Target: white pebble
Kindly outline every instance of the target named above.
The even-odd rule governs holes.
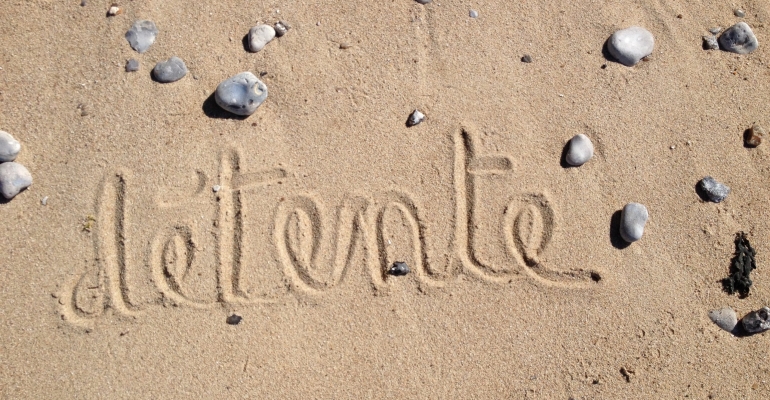
[[[623,209],[621,213],[620,224],[620,235],[625,241],[630,243],[640,240],[642,237],[644,232],[644,228],[649,216],[646,208],[644,205],[637,203],[628,203]]]
[[[249,47],[252,52],[257,52],[261,50],[276,36],[276,32],[274,28],[268,25],[259,25],[250,29],[248,36]]]
[[[215,192],[215,193],[220,191],[221,187],[220,185],[214,185],[212,188],[213,192]]]
[[[610,38],[608,44],[608,51],[617,61],[627,66],[632,66],[636,64],[643,58],[651,54],[654,48],[654,38],[652,34],[644,28],[634,26],[622,30],[616,31]]]
[[[592,158],[594,150],[594,147],[590,139],[585,134],[579,134],[570,139],[567,152],[565,156],[565,161],[572,166],[581,166]]]
[[[18,193],[27,188],[32,184],[32,177],[29,171],[22,165],[15,162],[7,162],[0,165],[0,194],[7,200],[14,198]]]
[[[46,206],[49,198],[50,197],[46,196],[41,199],[41,205]]]
[[[17,156],[19,152],[21,147],[19,142],[10,134],[4,131],[0,130],[0,162],[6,162],[13,161]]]
[[[478,11],[472,9],[470,10],[469,11],[469,16],[472,18],[477,18],[479,15]]]

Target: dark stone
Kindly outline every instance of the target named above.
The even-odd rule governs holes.
[[[530,55],[526,54],[521,59],[522,62],[527,63],[531,63],[533,61]]]
[[[233,315],[228,316],[226,320],[226,323],[230,325],[237,325],[242,321],[242,317],[236,314],[231,314]]]
[[[744,298],[748,296],[752,282],[750,278],[750,274],[752,270],[756,269],[756,265],[755,258],[756,252],[751,246],[744,232],[740,232],[736,234],[735,242],[736,252],[731,265],[730,272],[730,276],[722,280],[723,288],[727,293],[732,294],[738,292],[740,297]]]
[[[404,276],[411,272],[408,266],[405,262],[394,262],[393,264],[388,271],[389,276],[390,275],[397,276]]]

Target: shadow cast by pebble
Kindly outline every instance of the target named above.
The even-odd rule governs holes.
[[[707,192],[702,188],[699,180],[695,185],[695,191],[697,195],[698,195],[702,202],[709,202],[709,196]]]
[[[566,158],[567,154],[569,151],[570,145],[569,141],[564,145],[560,158],[560,166],[565,169],[571,168],[575,168],[577,167],[568,163],[567,164]]]
[[[747,129],[743,132],[743,144],[744,148],[750,148],[752,149],[757,147],[758,146],[753,146],[749,144],[749,140],[750,140],[752,136],[752,132],[751,128]]]
[[[624,249],[631,245],[630,243],[625,241],[620,234],[620,225],[622,210],[617,210],[612,216],[611,220],[610,229],[609,235],[612,246],[618,249]]]
[[[221,108],[216,102],[214,93],[213,93],[203,102],[202,109],[205,115],[210,118],[221,119],[226,119],[243,120],[249,117],[247,116],[240,116],[227,111]]]
[[[249,43],[249,36],[247,33],[242,39],[242,44],[245,51],[251,53],[251,51]]]
[[[614,56],[612,56],[608,49],[610,40],[609,37],[604,43],[602,49],[602,54],[606,60],[611,62],[620,63]]]

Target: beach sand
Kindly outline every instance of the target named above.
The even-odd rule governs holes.
[[[745,19],[733,16],[733,4],[704,1],[435,1],[424,6],[410,0],[360,2],[124,0],[122,14],[107,18],[108,1],[41,0],[0,2],[0,126],[23,144],[18,159],[35,177],[32,187],[0,206],[0,398],[508,398],[769,398],[770,382],[767,334],[736,338],[709,321],[708,310],[731,305],[740,316],[770,303],[769,143],[745,149],[741,136],[754,122],[770,127],[768,49],[770,5],[763,1],[744,1]],[[269,87],[269,98],[247,119],[234,118],[215,105],[212,94],[222,79],[250,70]],[[650,59],[630,68],[604,58],[603,45],[613,31],[635,25],[647,28],[657,41]],[[722,291],[738,231],[745,231],[758,254],[751,293],[745,300]],[[701,37],[713,26],[727,27],[745,20],[760,40],[760,49],[749,55],[703,50]],[[644,203],[650,214],[642,240],[626,246],[616,233],[619,211],[628,202]],[[287,21],[292,29],[256,54],[245,51],[243,38],[254,24]],[[595,157],[577,169],[562,166],[563,144],[580,132],[593,140]],[[149,51],[138,55],[127,43],[124,32],[138,19],[154,20],[160,32]],[[179,81],[163,85],[150,79],[153,65],[174,55],[185,61],[190,73]],[[706,174],[732,188],[722,204],[703,202],[694,187]],[[383,273],[395,261],[406,261],[413,273],[399,278]],[[415,108],[427,115],[423,123],[407,129],[405,121]],[[138,73],[124,72],[130,57],[141,63]],[[238,326],[225,323],[232,313],[243,317]]]

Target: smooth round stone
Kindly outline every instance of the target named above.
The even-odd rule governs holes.
[[[748,314],[744,316],[741,322],[745,330],[750,333],[760,333],[770,329],[770,308],[764,307],[756,311],[753,311]]]
[[[155,79],[162,83],[168,83],[178,81],[186,75],[188,71],[184,61],[177,57],[171,57],[170,59],[158,62],[152,72]]]
[[[579,134],[570,139],[567,152],[565,156],[565,161],[572,166],[581,166],[592,158],[594,150],[594,147],[590,139],[585,134]]]
[[[636,64],[643,58],[651,54],[654,48],[654,39],[652,34],[644,28],[634,26],[614,32],[608,41],[608,51],[617,61],[627,66],[632,66]]]
[[[719,203],[725,199],[730,192],[730,188],[726,185],[719,182],[710,176],[706,176],[698,183],[700,188],[706,195],[710,202]]]
[[[257,52],[261,50],[276,36],[276,32],[274,28],[268,25],[259,25],[251,28],[248,35],[248,39],[249,47],[252,52]]]
[[[7,162],[15,160],[21,148],[20,144],[13,136],[6,132],[0,130],[0,162]]]
[[[136,51],[140,53],[145,53],[154,42],[158,33],[158,30],[154,22],[147,20],[137,20],[126,33],[125,36],[131,47]]]
[[[409,267],[408,266],[405,262],[394,262],[390,268],[388,269],[388,273],[389,275],[398,276],[404,276],[410,273],[411,272]]]
[[[644,205],[637,203],[628,203],[623,209],[621,213],[620,224],[620,235],[625,241],[630,243],[640,240],[643,235],[645,225],[648,219],[648,211]]]
[[[759,44],[757,39],[750,27],[744,22],[740,22],[725,30],[719,37],[719,44],[723,50],[739,54],[748,54],[754,51],[758,48]]]
[[[238,115],[247,116],[253,114],[260,105],[264,102],[268,95],[267,86],[254,75],[250,72],[242,72],[221,82],[218,86],[215,93],[215,102],[222,108],[230,112]]]
[[[728,332],[732,332],[734,330],[738,323],[736,312],[730,307],[724,307],[724,308],[712,310],[708,312],[709,318],[718,326],[722,329]]]
[[[9,200],[15,197],[18,193],[27,188],[32,184],[32,177],[29,171],[21,164],[14,162],[7,162],[0,165],[0,193],[5,199]]]

